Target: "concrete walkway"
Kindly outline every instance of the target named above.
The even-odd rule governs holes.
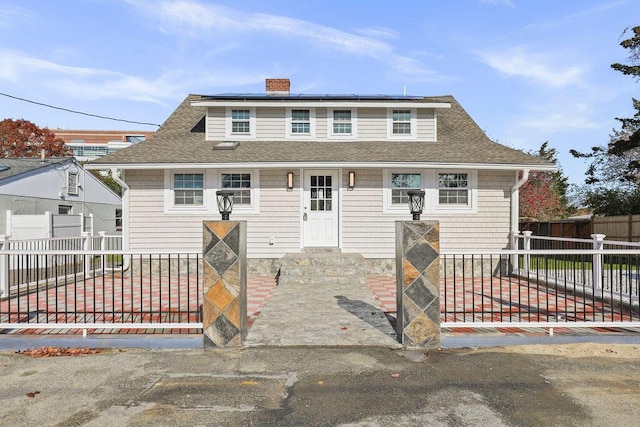
[[[335,284],[327,282],[321,285],[299,284],[280,284],[276,289],[249,330],[248,335],[244,343],[247,346],[341,346],[345,345],[356,346],[382,346],[392,348],[402,347],[396,339],[396,334],[370,289],[366,283]]]

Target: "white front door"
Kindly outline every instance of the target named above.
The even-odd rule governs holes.
[[[338,228],[339,222],[338,209],[338,170],[304,170],[303,229],[303,243],[305,247],[338,247]]]

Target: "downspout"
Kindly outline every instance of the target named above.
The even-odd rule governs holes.
[[[530,169],[522,169],[522,175],[515,183],[511,190],[511,221],[510,228],[510,249],[517,249],[517,246],[514,247],[516,241],[515,237],[519,232],[519,190],[521,186],[525,184],[529,177]]]
[[[122,250],[124,251],[129,250],[129,187],[120,177],[116,168],[110,168],[111,176],[117,184],[121,186],[122,190]],[[123,256],[123,269],[128,270],[130,266],[130,257]]]

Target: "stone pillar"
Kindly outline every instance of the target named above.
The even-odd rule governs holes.
[[[203,320],[204,342],[205,347],[240,347],[247,332],[247,272],[246,249],[246,221],[203,221],[203,263],[204,267],[203,306]]]
[[[439,279],[440,275],[439,266],[439,223],[435,221],[396,221],[396,273],[397,295],[397,313],[396,332],[401,342],[405,348],[435,348],[440,346],[440,302]]]

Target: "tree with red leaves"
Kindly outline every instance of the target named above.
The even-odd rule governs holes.
[[[521,218],[530,218],[545,221],[564,218],[573,212],[576,209],[569,205],[566,193],[568,186],[567,179],[563,174],[561,170],[554,172],[546,172],[534,171],[530,172],[529,178],[520,189],[519,194],[519,209]],[[548,148],[548,143],[544,142],[538,152],[529,153],[552,162],[556,162],[556,149]]]
[[[74,155],[71,149],[65,146],[62,139],[56,138],[55,133],[46,128],[41,128],[33,123],[23,119],[16,120],[10,119],[5,119],[0,122],[0,157],[6,158],[15,157],[39,157],[42,149],[47,157],[65,157]]]

